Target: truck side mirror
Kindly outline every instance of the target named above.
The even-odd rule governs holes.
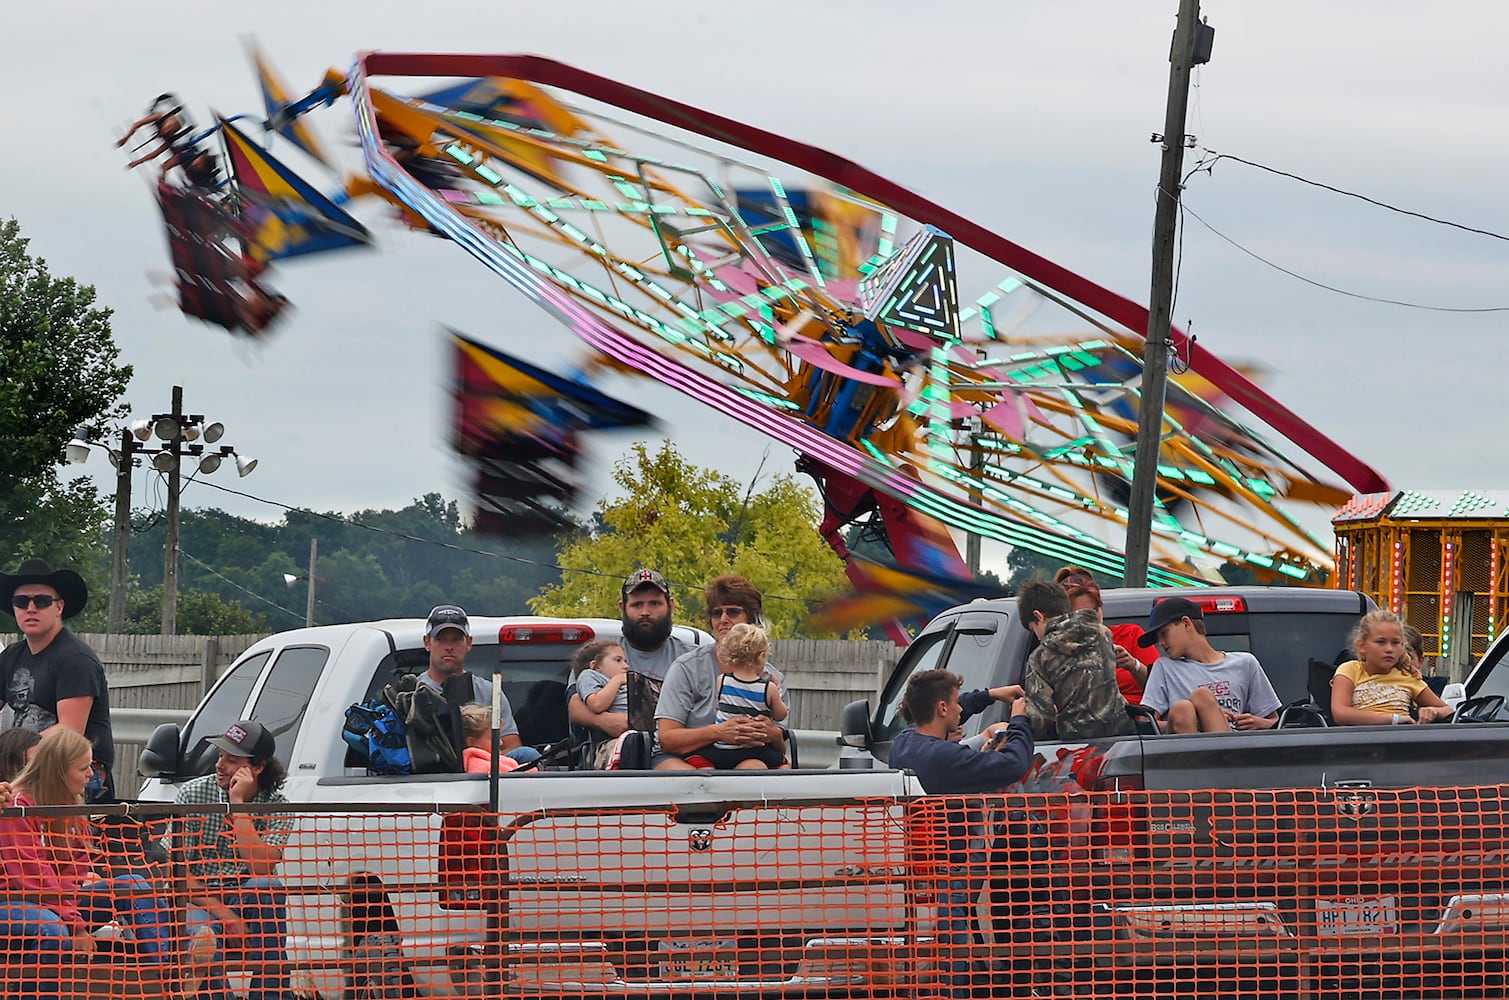
[[[869,699],[863,699],[846,704],[841,712],[840,723],[840,740],[843,745],[854,748],[866,750],[871,749],[872,737],[870,723],[871,713]]]
[[[141,776],[149,778],[166,778],[176,776],[179,769],[181,734],[179,726],[173,723],[166,723],[156,727],[138,758],[137,769]]]
[[[1441,693],[1442,700],[1454,713],[1466,699],[1465,683],[1450,683],[1445,685]]]

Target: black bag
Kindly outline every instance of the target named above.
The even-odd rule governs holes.
[[[460,732],[459,714],[447,701],[444,696],[425,684],[418,684],[412,694],[408,714],[404,717],[413,773],[455,773],[463,770],[458,737]]]

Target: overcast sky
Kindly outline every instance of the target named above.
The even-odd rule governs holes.
[[[376,205],[366,211],[381,248],[287,263],[270,280],[298,310],[266,343],[251,344],[153,305],[149,272],[169,269],[147,174],[127,172],[111,139],[161,91],[177,91],[197,118],[261,109],[238,36],[252,32],[300,93],[362,49],[538,53],[825,147],[887,176],[1118,292],[1146,302],[1157,151],[1148,135],[1161,130],[1176,0],[1045,0],[1041,2],[693,2],[404,3],[114,4],[53,1],[8,9],[0,70],[7,154],[0,158],[0,215],[14,215],[52,271],[95,285],[134,376],[127,398],[136,416],[167,408],[171,385],[183,384],[187,408],[223,420],[229,443],[262,462],[244,481],[226,466],[208,480],[290,504],[325,510],[400,506],[426,491],[463,492],[447,448],[441,323],[549,365],[576,357],[574,339],[456,247],[395,228]],[[1430,215],[1509,235],[1509,64],[1502,52],[1509,12],[1502,4],[1213,0],[1203,10],[1217,31],[1213,60],[1197,73],[1187,129],[1201,144]],[[1509,313],[1431,312],[1347,298],[1269,269],[1189,220],[1175,318],[1222,358],[1265,364],[1269,392],[1402,487],[1509,488],[1499,394]],[[1509,307],[1509,243],[1416,221],[1225,161],[1186,188],[1186,205],[1249,251],[1322,283],[1376,297],[1458,308]],[[658,415],[689,459],[747,478],[767,446],[764,438],[657,386],[609,385]],[[273,520],[279,510],[195,485],[183,502]],[[327,142],[349,143],[348,105],[315,119]],[[596,447],[599,494],[607,465],[633,439],[614,435]],[[149,506],[161,492],[139,474],[135,506]],[[770,468],[789,470],[791,452],[772,445]],[[90,464],[111,490],[104,462]]]

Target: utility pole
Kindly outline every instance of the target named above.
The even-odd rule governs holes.
[[[116,481],[113,539],[111,587],[107,629],[110,634],[121,634],[124,629],[130,524],[131,481],[136,442],[129,428],[122,427],[120,447],[116,461]]]
[[[311,537],[308,571],[308,586],[306,606],[306,618],[305,623],[306,627],[314,626],[315,604],[316,568],[317,556],[317,538]]]
[[[1135,464],[1128,513],[1124,584],[1129,587],[1146,587],[1161,444],[1172,320],[1172,299],[1175,244],[1182,173],[1189,80],[1192,67],[1208,61],[1214,30],[1199,23],[1199,0],[1181,0],[1170,56],[1170,70],[1164,131],[1161,137],[1163,152],[1157,195],[1152,252],[1152,272],[1148,327],[1144,352]]]
[[[184,417],[182,403],[182,387],[175,385],[172,390],[171,418],[176,426],[166,449],[173,457],[167,476],[168,493],[166,507],[165,554],[161,616],[161,635],[175,635],[178,579],[179,518],[181,481],[180,467],[182,454]]]
[[[979,444],[982,420],[978,417],[971,417],[967,426],[968,439],[971,447],[969,465],[971,473],[971,498],[978,502],[983,502],[983,495],[979,488],[980,481],[983,474],[984,456]],[[966,544],[965,561],[972,578],[977,578],[980,572],[981,552],[981,537],[978,532],[972,531],[966,534]]]

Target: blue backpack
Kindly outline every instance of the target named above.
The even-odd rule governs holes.
[[[352,750],[356,759],[376,774],[411,774],[412,765],[404,723],[392,706],[385,700],[375,700],[350,706],[346,711],[346,718],[341,737]]]

